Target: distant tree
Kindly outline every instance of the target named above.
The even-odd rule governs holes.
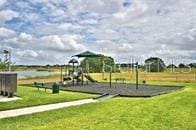
[[[185,64],[181,63],[177,66],[180,68],[186,68],[187,66]]]
[[[50,68],[52,66],[48,64],[44,66],[47,68]]]
[[[156,57],[152,57],[150,58],[149,58],[145,60],[145,64],[147,67],[148,71],[153,72],[161,72],[165,70],[166,66],[164,62],[161,58]]]
[[[191,63],[188,65],[192,68],[196,68],[196,63]]]
[[[103,60],[104,58],[104,62],[106,66],[105,65],[105,70],[106,72],[110,70],[110,65],[112,68],[115,64],[114,61],[115,60],[111,57],[101,56],[103,57],[99,57],[85,58],[85,59],[81,61],[80,65],[83,69],[85,73],[87,71],[86,68],[86,64],[88,61],[89,67],[89,72],[98,72],[96,73],[100,72],[98,73],[102,72],[103,64]]]
[[[171,64],[166,67],[168,68],[177,68],[177,66],[173,64]]]

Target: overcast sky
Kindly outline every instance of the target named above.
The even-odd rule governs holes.
[[[17,64],[61,64],[67,62],[71,57],[73,55],[86,50],[90,50],[95,52],[100,53],[114,57],[116,62],[130,62],[132,57],[139,61],[141,61],[151,56],[158,56],[166,60],[174,59],[177,60],[185,58],[190,60],[194,60],[196,56],[196,0],[0,0],[0,49],[11,49],[12,51],[13,61]]]

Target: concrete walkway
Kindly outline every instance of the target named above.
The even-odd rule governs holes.
[[[0,96],[0,104],[2,102],[6,102],[13,101],[21,99],[22,98],[16,97],[9,98],[4,96]]]
[[[0,119],[5,118],[14,117],[18,116],[31,114],[41,112],[52,110],[68,107],[72,106],[76,106],[86,104],[96,102],[100,100],[88,99],[83,99],[85,100],[80,100],[67,102],[61,103],[51,104],[47,105],[37,106],[25,108],[17,109],[2,111],[0,111]]]

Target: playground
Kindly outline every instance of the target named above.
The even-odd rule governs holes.
[[[183,87],[181,86],[160,86],[146,85],[142,85],[142,84],[138,86],[138,88],[137,90],[135,84],[112,83],[110,88],[110,84],[108,83],[104,83],[94,82],[96,83],[91,83],[84,85],[65,86],[61,85],[60,88],[62,90],[67,91],[78,92],[95,94],[106,95],[111,95],[129,97],[150,97],[159,95],[169,93],[174,91],[183,89]],[[46,86],[49,86],[47,87],[52,88],[53,83],[47,83]]]
[[[89,65],[87,60],[85,68],[80,67],[79,65],[79,61],[73,58],[69,61],[69,68],[63,67],[61,67],[61,75],[60,77],[61,81],[56,83],[59,85],[60,89],[66,91],[79,92],[86,93],[99,94],[102,96],[106,96],[111,95],[115,96],[136,97],[150,97],[163,94],[169,93],[178,90],[183,89],[183,86],[163,86],[159,85],[157,86],[149,85],[144,82],[143,84],[139,84],[138,65],[136,61],[134,71],[135,69],[135,84],[126,83],[124,77],[113,77],[114,73],[113,72],[114,67],[110,66],[110,70],[107,72],[109,75],[108,81],[104,82],[98,82],[95,78],[90,75],[89,70]],[[90,58],[94,57],[95,58],[104,56],[100,54],[96,54],[92,52],[87,51],[73,56],[71,57],[86,58]],[[46,83],[41,86],[42,87],[46,88],[50,88],[52,89],[54,83]],[[106,72],[105,72],[104,68],[106,68],[106,64],[104,64],[104,58],[103,61],[103,70],[102,75],[105,75]],[[38,88],[39,90],[39,86],[37,86]],[[62,69],[65,68],[65,70]],[[33,84],[30,85],[33,86]]]
[[[27,85],[18,86],[16,95],[21,98],[18,100],[7,102],[1,102],[0,111],[1,125],[3,129],[24,129],[28,128],[33,129],[54,129],[58,128],[65,129],[106,129],[110,128],[125,129],[136,128],[141,122],[145,122],[138,128],[145,129],[152,129],[163,128],[168,129],[176,127],[186,129],[191,128],[195,129],[194,116],[189,116],[194,114],[195,96],[195,83],[183,83],[161,82],[163,81],[154,82],[147,80],[147,82],[143,82],[144,78],[142,78],[140,74],[137,74],[137,64],[135,64],[134,73],[122,73],[113,71],[113,67],[108,71],[104,70],[105,73],[100,73],[96,74],[88,71],[89,66],[87,61],[86,67],[81,67],[78,60],[74,59],[71,59],[68,67],[62,66],[58,69],[61,73],[54,77],[37,78],[29,79]],[[55,91],[54,95],[53,90],[54,84],[58,85],[61,91]],[[130,97],[140,97],[138,98],[128,98]],[[161,96],[156,95],[166,94]],[[7,96],[3,98],[8,99]],[[32,82],[38,82],[35,84]],[[151,98],[145,98],[147,97],[153,97]],[[8,118],[10,117],[16,117],[14,118]],[[102,67],[105,68],[106,65]],[[12,99],[15,97],[9,98]]]

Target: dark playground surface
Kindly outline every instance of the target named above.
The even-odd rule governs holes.
[[[154,96],[169,93],[178,90],[183,89],[183,87],[181,86],[165,86],[141,85],[140,84],[138,89],[136,89],[136,85],[134,84],[113,83],[112,82],[112,87],[110,87],[109,83],[89,83],[88,85],[84,85],[66,86],[61,86],[60,89],[62,90],[76,92],[90,93],[97,94],[106,94],[123,96],[128,97],[150,97]],[[52,86],[51,82],[50,84],[48,84],[46,85],[50,87]]]

